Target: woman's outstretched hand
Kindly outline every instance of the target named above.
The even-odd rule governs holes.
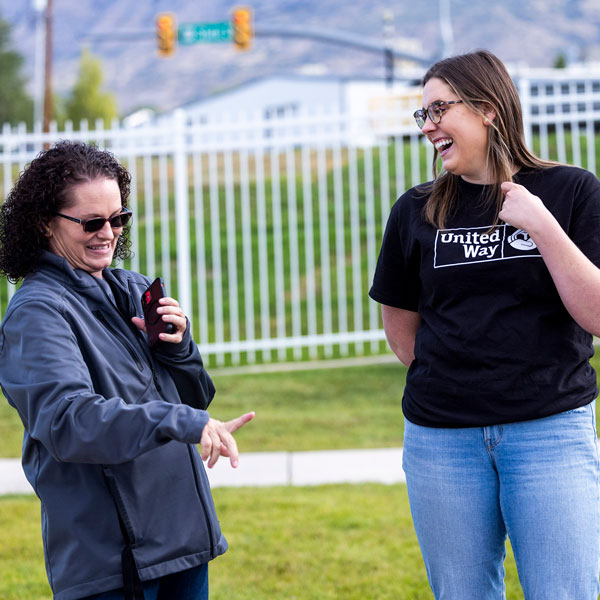
[[[255,412],[249,412],[229,421],[223,422],[210,418],[203,431],[200,444],[202,448],[202,460],[208,460],[207,466],[211,468],[215,465],[220,456],[229,457],[231,465],[234,469],[239,465],[239,458],[237,445],[232,433],[236,431],[254,418]]]

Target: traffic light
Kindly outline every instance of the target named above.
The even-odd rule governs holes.
[[[232,21],[232,35],[233,41],[239,50],[248,50],[250,47],[254,36],[253,19],[253,12],[250,7],[244,6],[246,7],[238,7],[233,10]]]
[[[157,48],[159,56],[164,57],[172,55],[175,51],[177,40],[177,29],[175,15],[172,13],[159,13],[156,18],[156,28]]]

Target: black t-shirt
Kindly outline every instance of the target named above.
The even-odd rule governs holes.
[[[565,309],[539,251],[527,233],[504,223],[491,230],[493,210],[481,200],[486,188],[460,180],[458,208],[440,231],[421,218],[427,195],[417,187],[405,192],[393,206],[385,232],[370,296],[382,304],[418,312],[422,318],[415,342],[415,359],[410,366],[402,405],[405,416],[416,424],[435,427],[483,426],[539,418],[582,406],[593,400],[597,394],[596,377],[588,359],[593,355],[592,336],[576,324]],[[591,173],[576,167],[558,166],[547,169],[520,171],[514,179],[542,200],[568,235],[594,264],[600,266],[600,181]]]

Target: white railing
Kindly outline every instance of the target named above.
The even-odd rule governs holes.
[[[432,145],[424,143],[407,112],[383,115],[354,115],[323,112],[277,119],[231,117],[206,123],[189,121],[181,110],[153,125],[134,129],[89,127],[44,133],[4,127],[0,136],[0,184],[6,196],[19,172],[45,145],[64,138],[93,141],[115,153],[132,174],[131,206],[134,212],[131,234],[135,255],[124,265],[153,277],[161,274],[171,295],[177,297],[190,318],[196,339],[209,364],[233,364],[379,353],[386,347],[378,307],[367,295],[375,265],[383,230],[392,202],[405,190],[431,176]],[[531,80],[518,80],[524,108],[528,138],[538,154],[597,171],[596,129],[600,123],[600,88],[573,84],[573,93],[565,94],[559,82],[553,95],[532,93]],[[0,317],[15,288],[0,280]]]

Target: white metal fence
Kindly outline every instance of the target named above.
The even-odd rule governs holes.
[[[125,267],[163,278],[171,295],[178,298],[191,320],[196,340],[209,364],[234,364],[377,353],[385,348],[378,306],[367,296],[388,211],[398,194],[429,177],[433,149],[423,140],[406,109],[386,114],[350,115],[323,112],[280,119],[230,117],[211,122],[191,122],[182,110],[152,126],[125,130],[115,123],[110,129],[83,127],[45,134],[5,126],[0,137],[0,184],[6,196],[20,170],[47,144],[65,138],[92,141],[113,151],[132,173],[131,205],[135,216],[130,230],[135,254]],[[600,124],[600,83],[592,79],[567,81],[523,78],[517,81],[525,110],[528,142],[540,156],[576,164],[597,173],[597,129]],[[14,289],[11,284],[0,280],[0,317]]]

